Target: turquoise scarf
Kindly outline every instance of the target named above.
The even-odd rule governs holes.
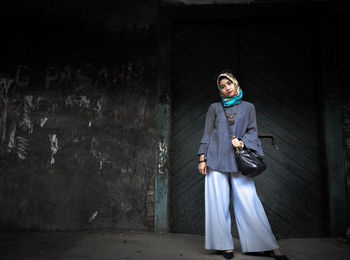
[[[229,107],[239,104],[242,99],[243,95],[243,92],[239,87],[238,92],[240,92],[236,94],[231,98],[226,98],[221,96],[221,101],[224,107]]]

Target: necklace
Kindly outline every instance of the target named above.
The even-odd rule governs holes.
[[[225,111],[225,115],[231,127],[235,122],[235,119],[237,115],[237,112],[236,112],[232,114],[227,114]]]
[[[228,114],[227,112],[226,114],[226,110],[223,106],[224,113],[230,126],[234,125],[236,117],[238,113],[238,105],[236,105],[237,110],[236,111],[236,112]]]

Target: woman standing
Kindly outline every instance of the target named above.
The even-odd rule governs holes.
[[[220,74],[217,79],[217,84],[221,97],[221,102],[211,104],[207,113],[204,132],[199,149],[199,160],[198,169],[201,174],[205,175],[205,248],[223,251],[223,255],[227,260],[234,257],[234,247],[231,232],[231,218],[229,210],[230,196],[230,188],[232,188],[233,202],[237,227],[243,253],[264,251],[279,260],[284,260],[288,259],[280,250],[272,231],[261,202],[257,195],[253,178],[244,176],[240,173],[234,158],[234,150],[247,148],[255,150],[262,157],[263,153],[259,138],[256,121],[255,108],[253,104],[242,100],[243,92],[234,76],[227,71]],[[234,136],[231,141],[227,123],[227,119],[232,129]]]

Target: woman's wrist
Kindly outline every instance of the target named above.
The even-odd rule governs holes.
[[[204,162],[206,161],[205,156],[205,154],[203,153],[199,155],[199,163]]]

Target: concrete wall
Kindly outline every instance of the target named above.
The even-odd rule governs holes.
[[[110,0],[92,1],[51,0],[47,1],[13,1],[0,8],[0,27],[2,34],[0,53],[0,185],[0,229],[62,230],[95,227],[107,227],[152,229],[154,209],[154,179],[156,160],[156,104],[157,94],[156,70],[158,2],[153,0],[115,1]],[[350,113],[346,75],[348,66],[345,57],[339,66],[343,77],[340,81],[343,101],[343,141],[349,197],[350,185]],[[311,2],[307,1],[275,1],[245,0],[229,1],[161,0],[162,4],[243,4],[289,2]],[[343,58],[348,51],[344,39],[339,39],[344,44],[337,49]],[[340,36],[344,28],[338,26],[344,21],[335,24]],[[342,5],[334,7],[337,12],[344,12]],[[349,198],[349,222],[350,218],[350,202]]]
[[[0,229],[63,230],[96,227],[107,227],[149,229],[153,227],[153,201],[156,146],[156,90],[155,59],[156,47],[155,6],[143,7],[143,3],[138,3],[136,8],[122,1],[116,6],[102,6],[96,9],[93,5],[71,6],[72,2],[58,1],[45,6],[20,5],[2,12],[1,21],[4,46],[0,49],[0,109],[1,113],[0,130]],[[138,15],[140,8],[144,11],[142,16]]]

